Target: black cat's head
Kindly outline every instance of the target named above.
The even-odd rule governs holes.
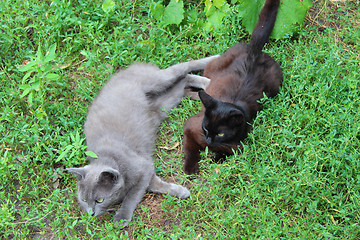
[[[212,97],[203,91],[199,91],[199,96],[205,108],[205,115],[202,123],[202,127],[205,137],[205,139],[208,145],[213,147],[237,144],[246,137],[248,125],[247,122],[247,113],[245,107],[237,105],[231,103],[223,102]]]

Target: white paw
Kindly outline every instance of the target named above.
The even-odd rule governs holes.
[[[176,196],[182,199],[185,199],[189,197],[190,195],[190,191],[186,188],[179,185],[175,185],[176,187],[176,189],[173,195],[172,193],[171,195]]]
[[[185,199],[189,197],[190,195],[190,191],[184,187],[183,188],[182,193],[178,196],[182,199]]]

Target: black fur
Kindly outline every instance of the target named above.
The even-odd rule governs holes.
[[[267,54],[262,52],[262,48],[268,40],[274,25],[279,4],[279,0],[267,0],[260,14],[259,19],[252,36],[249,44],[240,43],[235,45],[229,49],[217,59],[214,60],[207,65],[204,72],[204,76],[210,78],[211,81],[205,92],[199,92],[199,96],[203,104],[203,110],[197,115],[190,118],[186,123],[184,127],[184,145],[185,159],[184,170],[188,175],[199,171],[198,163],[200,159],[199,151],[203,149],[207,146],[219,156],[224,156],[232,154],[234,149],[236,150],[242,140],[246,138],[251,128],[251,124],[257,113],[261,108],[259,101],[265,94],[269,97],[273,97],[278,93],[282,80],[282,72],[278,63]]]

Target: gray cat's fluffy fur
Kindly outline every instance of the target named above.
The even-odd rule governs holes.
[[[217,56],[177,64],[166,69],[162,70],[152,64],[133,64],[128,69],[117,72],[103,88],[90,107],[84,127],[88,149],[96,154],[98,158],[89,158],[90,164],[81,168],[69,168],[68,170],[74,174],[78,181],[78,199],[81,205],[91,214],[95,216],[103,214],[113,205],[122,202],[114,217],[114,223],[121,222],[125,226],[131,221],[133,213],[146,191],[168,194],[182,198],[188,198],[190,193],[187,189],[179,185],[163,182],[155,173],[153,159],[152,159],[155,143],[157,128],[167,115],[163,109],[169,110],[178,105],[185,93],[185,87],[191,87],[204,90],[210,81],[206,78],[188,74],[189,72],[203,70],[208,62]]]

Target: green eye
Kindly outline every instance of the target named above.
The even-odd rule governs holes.
[[[218,135],[219,137],[223,137],[224,135],[224,133],[219,133]]]
[[[102,198],[98,198],[100,199],[96,199],[96,203],[101,203],[105,200]]]
[[[86,199],[82,199],[83,202],[87,202]]]

